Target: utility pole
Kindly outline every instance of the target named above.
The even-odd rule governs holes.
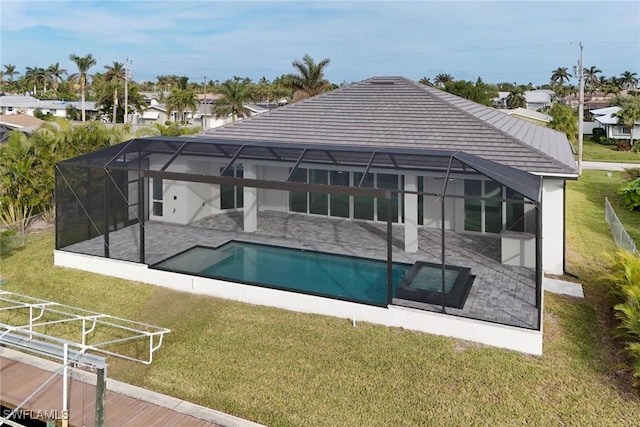
[[[582,172],[583,141],[583,131],[584,109],[584,78],[583,55],[583,45],[579,41],[580,53],[578,65],[579,79],[579,95],[578,118],[578,170],[580,176]]]
[[[127,57],[125,61],[125,94],[124,99],[125,103],[124,112],[124,124],[128,123],[128,82],[130,77],[129,72],[129,66],[132,61],[130,61],[128,57]]]
[[[203,93],[204,91],[203,102],[204,106],[203,110],[202,121],[202,125],[203,129],[206,129],[206,124],[207,104],[208,106],[207,97],[206,74],[203,78]]]

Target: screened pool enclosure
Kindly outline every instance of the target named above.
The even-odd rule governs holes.
[[[541,235],[541,177],[462,152],[328,144],[319,145],[223,139],[212,137],[156,137],[136,139],[59,163],[56,168],[56,250],[147,265],[150,269],[223,280],[231,287],[236,283],[384,307],[401,306],[539,331],[542,300]],[[327,274],[325,282],[310,284],[313,278]],[[272,269],[275,278],[266,280],[264,269]],[[379,268],[380,274],[363,275]]]

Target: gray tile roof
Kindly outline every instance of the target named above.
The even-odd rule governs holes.
[[[374,77],[300,102],[218,128],[205,131],[204,136],[253,141],[356,145],[453,150],[459,150],[533,173],[576,175],[577,171],[570,146],[564,134],[505,114],[495,109],[478,104],[440,90],[424,86],[402,77]]]

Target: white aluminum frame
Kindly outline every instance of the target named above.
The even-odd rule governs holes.
[[[98,366],[100,357],[94,356],[86,352],[93,352],[101,355],[112,356],[149,365],[153,360],[153,354],[161,347],[165,333],[169,333],[171,329],[164,328],[62,304],[7,291],[0,291],[0,344],[19,348],[63,360],[64,354],[62,349],[65,344],[76,353],[78,362],[91,367]],[[131,356],[106,349],[111,345],[135,340],[149,340],[148,357],[144,358]],[[63,337],[41,333],[33,329],[56,324],[73,324],[73,322],[81,323],[76,332],[80,333],[81,339],[79,343]],[[90,335],[101,326],[121,331],[130,336],[90,343]],[[29,321],[25,324],[9,324],[4,322],[8,316],[2,315],[21,310],[29,310]],[[53,314],[58,319],[40,321],[46,314]]]

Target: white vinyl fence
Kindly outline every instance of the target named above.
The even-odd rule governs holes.
[[[627,233],[607,198],[605,196],[605,218],[610,228],[617,246],[621,249],[631,252],[638,255],[635,243]]]

